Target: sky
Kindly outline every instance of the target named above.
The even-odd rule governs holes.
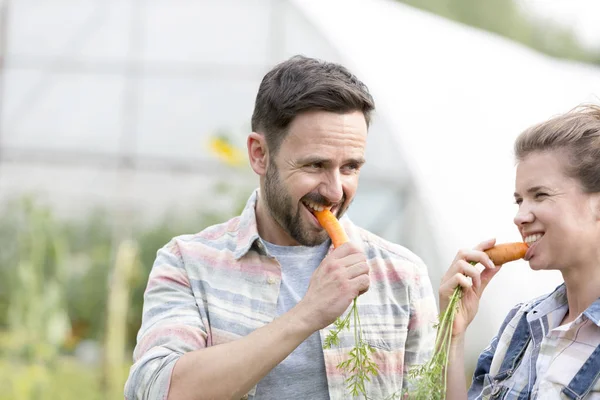
[[[554,21],[567,26],[577,35],[583,44],[591,48],[600,49],[600,1],[596,0],[517,0],[518,3],[522,5],[523,9],[543,18],[548,18]]]

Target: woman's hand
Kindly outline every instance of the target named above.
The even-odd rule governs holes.
[[[451,265],[441,280],[439,291],[439,297],[440,311],[442,312],[447,308],[450,298],[456,287],[460,285],[463,289],[462,297],[454,320],[452,336],[455,337],[464,334],[468,326],[474,318],[478,310],[479,302],[483,291],[491,279],[499,270],[499,266],[495,266],[491,260],[484,251],[494,246],[496,239],[491,239],[477,245],[474,249],[465,249],[459,250]],[[481,271],[470,263],[480,263],[485,268]]]

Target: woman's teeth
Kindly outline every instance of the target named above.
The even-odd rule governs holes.
[[[530,235],[525,237],[524,241],[529,245],[530,245],[539,240],[543,235],[544,234],[533,234],[535,235]]]

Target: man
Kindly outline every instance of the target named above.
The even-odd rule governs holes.
[[[204,399],[340,399],[349,397],[344,379],[348,377],[336,366],[347,357],[355,342],[352,329],[341,332],[339,345],[323,350],[324,340],[336,318],[346,313],[356,296],[365,341],[373,348],[372,358],[380,371],[364,386],[370,398],[386,398],[402,389],[407,367],[425,362],[433,347],[436,306],[427,270],[419,258],[401,246],[390,243],[358,227],[344,215],[354,197],[364,156],[370,116],[375,104],[366,86],[342,66],[296,55],[278,65],[265,75],[258,92],[247,146],[250,165],[260,178],[260,188],[252,194],[241,215],[197,234],[177,237],[159,251],[146,288],[143,320],[125,393],[127,399],[199,400]],[[310,210],[328,207],[341,221],[351,241],[335,249]]]

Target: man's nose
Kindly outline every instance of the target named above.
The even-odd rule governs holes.
[[[344,192],[343,191],[343,186],[341,177],[340,172],[336,170],[327,175],[327,179],[321,184],[320,188],[319,193],[326,198],[329,202],[334,203],[338,203],[342,200]]]

